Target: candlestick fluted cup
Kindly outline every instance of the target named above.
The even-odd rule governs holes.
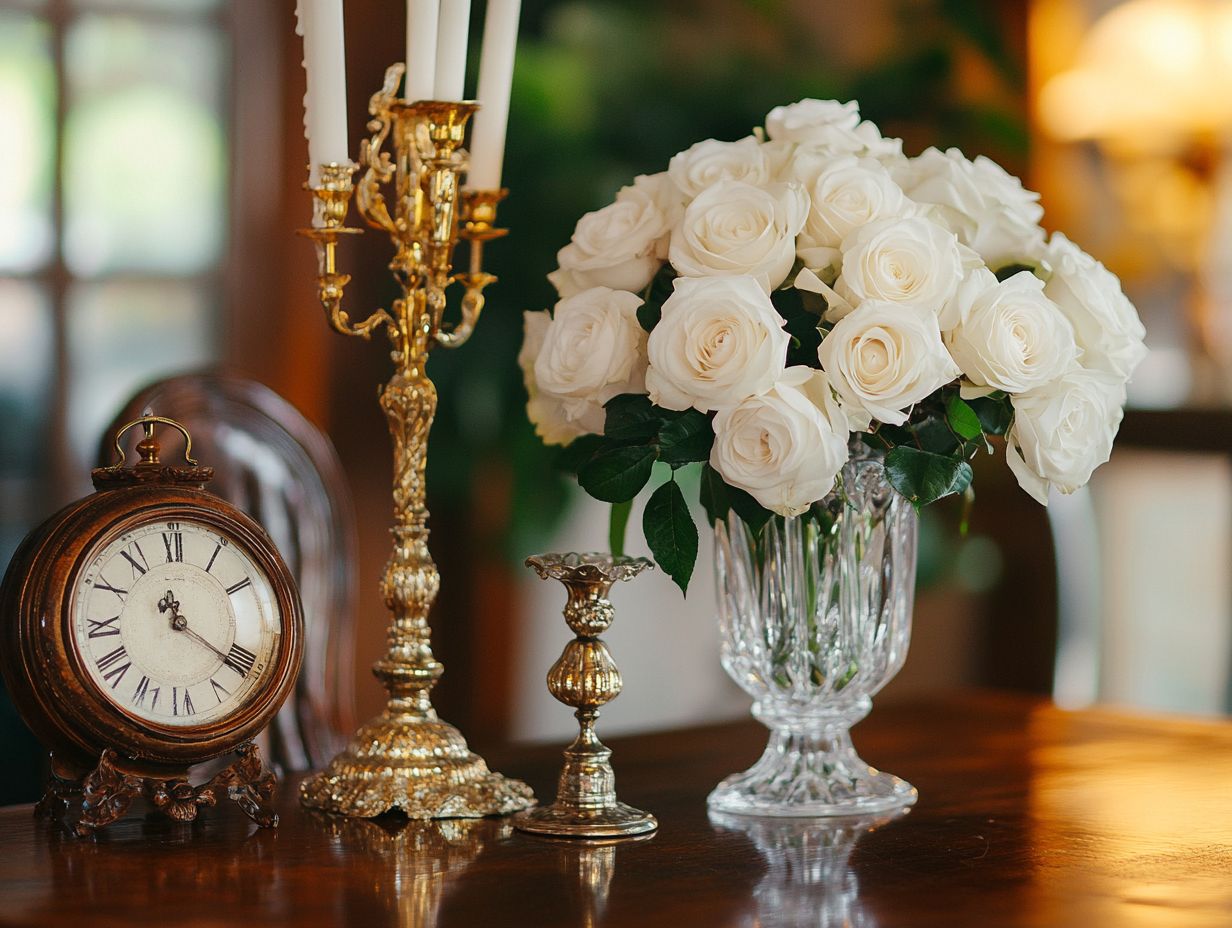
[[[395,371],[379,397],[392,436],[394,456],[394,546],[381,584],[385,602],[392,613],[387,652],[372,669],[390,695],[384,712],[361,727],[346,750],[301,786],[301,801],[310,808],[368,818],[396,808],[416,819],[504,815],[531,806],[534,800],[527,785],[490,771],[455,728],[437,717],[429,696],[443,669],[431,651],[428,616],[438,590],[439,574],[429,552],[425,481],[427,441],[437,405],[437,392],[424,367],[433,346],[460,347],[470,336],[483,308],[483,289],[495,279],[482,271],[482,244],[505,233],[495,226],[495,208],[505,191],[461,191],[460,179],[468,164],[462,145],[468,120],[477,107],[469,102],[400,100],[396,94],[404,69],[400,63],[388,69],[382,90],[371,98],[369,136],[362,143],[359,164],[322,164],[314,195],[314,227],[303,231],[318,249],[318,294],[330,325],[339,333],[367,338],[382,327],[390,335]],[[336,248],[341,235],[358,231],[343,226],[352,195],[367,225],[386,231],[396,250],[390,266],[403,292],[388,311],[382,308],[355,322],[341,304],[349,277],[337,271]],[[463,288],[458,321],[446,323],[447,292],[455,282]],[[467,272],[453,271],[454,248],[461,239],[471,247]],[[392,136],[393,153],[384,149]]]

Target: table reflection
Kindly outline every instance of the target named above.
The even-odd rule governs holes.
[[[849,862],[853,849],[864,835],[907,814],[907,809],[889,813],[848,817],[797,819],[742,816],[710,811],[709,820],[716,829],[742,833],[752,841],[764,859],[767,872],[753,892],[754,908],[745,924],[762,928],[813,926],[820,928],[875,928],[877,921],[861,902],[857,877]]]
[[[219,816],[211,810],[212,818],[203,818],[194,823],[171,823],[160,815],[129,816],[86,838],[70,837],[45,820],[34,820],[35,852],[25,859],[9,861],[10,865],[24,866],[48,881],[43,892],[12,900],[0,893],[0,919],[22,912],[34,921],[44,912],[54,912],[67,899],[99,916],[117,917],[130,910],[157,912],[167,899],[185,898],[217,886],[227,886],[237,895],[265,904],[277,893],[263,877],[276,857],[277,834],[238,816]],[[117,886],[124,889],[124,902],[118,901]]]
[[[593,928],[603,923],[613,877],[616,872],[619,848],[654,840],[655,834],[651,834],[603,839],[559,838],[536,836],[532,839],[536,844],[555,847],[557,854],[557,869],[569,889],[570,911],[581,914],[576,923],[584,928]]]
[[[506,819],[452,819],[416,822],[395,814],[373,819],[352,819],[310,811],[309,816],[328,836],[331,855],[348,866],[365,868],[371,880],[356,905],[346,905],[349,915],[362,916],[365,921],[396,924],[405,928],[433,928],[437,925],[441,903],[457,879],[488,845],[508,838],[513,829]],[[385,909],[383,913],[369,912],[373,900],[379,900]]]

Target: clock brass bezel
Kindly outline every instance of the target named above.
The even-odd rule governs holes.
[[[6,626],[0,666],[19,712],[52,754],[57,773],[73,775],[94,765],[103,749],[112,748],[134,762],[180,769],[225,754],[263,730],[293,690],[303,656],[303,611],[295,581],[265,532],[253,519],[209,492],[191,487],[150,484],[104,490],[68,506],[29,536],[12,559],[0,598]],[[72,628],[78,581],[102,546],[139,526],[187,520],[218,531],[242,547],[270,583],[281,618],[268,668],[243,703],[228,715],[201,725],[165,726],[127,713],[104,694],[84,665]]]

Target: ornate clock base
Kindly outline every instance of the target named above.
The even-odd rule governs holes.
[[[275,776],[265,769],[257,745],[247,741],[236,749],[237,760],[204,783],[193,787],[185,778],[151,777],[125,763],[113,749],[104,750],[96,767],[79,780],[53,775],[46,794],[35,807],[36,816],[52,818],[72,835],[84,837],[124,816],[135,799],[144,796],[154,807],[174,821],[194,822],[201,807],[215,806],[220,791],[239,806],[259,827],[277,827],[278,817],[267,803],[272,798],[276,784]]]
[[[411,819],[470,818],[509,814],[534,805],[533,793],[526,784],[490,771],[483,759],[471,752],[459,730],[439,719],[387,711],[359,729],[348,748],[323,771],[301,784],[300,801],[309,808],[367,819],[398,808]]]

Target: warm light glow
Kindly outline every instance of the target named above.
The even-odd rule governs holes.
[[[1143,136],[1225,132],[1232,124],[1232,0],[1130,0],[1098,19],[1083,43],[1074,68],[1056,76],[1042,88],[1038,108],[1043,126],[1056,137],[1069,140],[1088,138],[1144,140]]]

